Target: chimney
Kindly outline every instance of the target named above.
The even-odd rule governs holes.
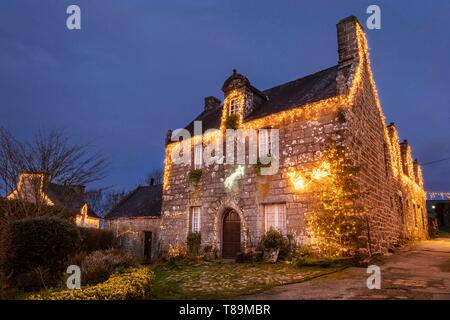
[[[358,20],[355,16],[350,16],[338,22],[337,27],[338,47],[339,63],[339,67],[345,66],[354,62],[357,61],[358,55],[357,30],[356,29],[358,24],[362,29],[362,27]]]
[[[170,144],[171,142],[172,134],[172,130],[168,130],[166,133],[165,141],[166,145]]]
[[[204,98],[204,110],[206,111],[210,111],[221,107],[221,101],[217,98],[213,96],[209,96]]]
[[[349,71],[349,67],[352,66],[353,71],[360,58],[358,48],[357,29],[358,25],[363,31],[363,28],[355,16],[350,16],[338,22],[337,27],[338,51],[338,74],[336,80],[339,94],[347,94],[351,81],[353,72]]]

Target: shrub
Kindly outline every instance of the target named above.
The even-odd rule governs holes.
[[[101,250],[106,250],[111,248],[115,246],[114,240],[114,236],[112,232],[106,230],[102,230],[91,228],[79,228],[81,236],[82,242],[81,246],[81,250],[87,253],[90,253],[94,251]]]
[[[198,256],[200,252],[201,242],[201,234],[198,232],[192,232],[188,234],[187,239],[187,246],[189,254],[194,256]]]
[[[188,176],[188,180],[192,183],[197,184],[199,183],[202,176],[202,170],[200,169],[193,169],[189,171]]]
[[[169,244],[168,256],[170,261],[182,259],[186,258],[187,254],[186,246],[180,244],[176,244],[172,246],[173,245]]]
[[[302,246],[298,248],[297,249],[295,253],[296,257],[304,258],[307,257],[311,256],[311,249],[307,246]]]
[[[142,267],[138,268],[131,268],[123,271],[123,272],[114,274],[105,282],[79,290],[68,290],[43,294],[32,295],[27,298],[31,300],[122,300],[143,299],[149,297],[151,290],[151,286],[154,275],[152,271],[147,267]]]
[[[54,217],[40,217],[36,218],[29,218],[9,222],[2,232],[2,239],[0,249],[0,264],[2,271],[8,273],[13,272],[12,281],[24,289],[39,287],[56,284],[61,278],[62,273],[65,269],[69,257],[79,250],[81,243],[81,238],[77,227],[69,221]],[[37,271],[40,277],[33,276]],[[49,282],[44,284],[43,281]]]
[[[225,124],[226,129],[237,129],[239,124],[239,115],[237,114],[231,114],[226,117]]]
[[[73,212],[67,209],[55,206],[49,206],[42,203],[36,204],[32,203],[22,200],[4,200],[0,199],[0,217],[8,221],[25,219],[26,218],[49,217],[56,217],[63,218],[68,220],[73,217]]]
[[[135,259],[129,254],[120,250],[114,249],[110,249],[105,251],[95,251],[85,257],[81,265],[82,277],[82,284],[93,284],[105,281],[113,273],[119,269],[131,267],[136,265]]]
[[[264,248],[265,249],[279,249],[283,246],[284,242],[283,236],[281,232],[273,228],[270,228],[263,236],[261,241]]]

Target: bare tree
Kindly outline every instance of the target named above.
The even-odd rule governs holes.
[[[115,190],[99,189],[95,189],[87,192],[86,194],[86,198],[89,205],[94,211],[94,212],[103,217],[116,205],[124,198],[127,193],[125,190]]]
[[[71,144],[65,132],[59,129],[54,129],[46,133],[41,131],[37,132],[32,140],[28,141],[20,141],[4,128],[0,128],[0,191],[7,194],[16,187],[19,173],[24,171],[39,172],[45,173],[50,182],[71,185],[83,185],[97,181],[104,178],[107,165],[107,161],[100,152],[94,150],[91,144]]]
[[[160,168],[156,168],[152,170],[151,170],[146,179],[145,182],[148,185],[161,185],[163,182],[163,170]]]

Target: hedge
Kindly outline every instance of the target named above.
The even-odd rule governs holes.
[[[80,233],[74,224],[64,219],[53,217],[41,217],[37,218],[29,218],[8,222],[2,232],[2,239],[0,247],[0,266],[5,273],[15,272],[13,278],[20,276],[28,272],[32,272],[38,268],[45,270],[55,278],[59,277],[60,273],[64,271],[65,265],[68,258],[79,250],[81,243]]]
[[[43,294],[37,294],[29,296],[27,300],[130,300],[143,299],[149,297],[151,290],[151,286],[154,275],[152,271],[147,267],[141,267],[139,268],[130,268],[121,273],[114,274],[105,282],[79,290],[68,290]]]
[[[102,250],[106,250],[114,247],[115,246],[113,233],[109,231],[91,228],[87,228],[79,227],[79,231],[82,239],[81,250],[86,253],[90,253],[94,251]]]

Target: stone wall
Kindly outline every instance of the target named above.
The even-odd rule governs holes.
[[[115,237],[119,243],[122,249],[130,253],[138,259],[144,259],[144,232],[152,232],[152,255],[151,259],[153,260],[158,257],[160,250],[160,227],[161,219],[158,217],[140,217],[136,218],[122,218],[111,220],[105,220],[105,229],[112,231]]]
[[[161,243],[166,251],[168,244],[184,243],[189,230],[190,206],[201,206],[201,230],[203,246],[208,245],[216,245],[220,255],[221,245],[221,225],[223,216],[228,209],[234,209],[241,217],[242,232],[241,240],[244,247],[250,247],[257,246],[264,231],[264,218],[262,209],[264,204],[281,203],[286,203],[286,223],[287,233],[293,236],[296,243],[307,243],[304,225],[304,215],[310,204],[308,193],[297,195],[293,190],[287,174],[288,169],[301,169],[314,166],[321,156],[321,151],[327,147],[327,142],[343,140],[342,133],[346,125],[340,122],[338,114],[336,110],[317,111],[313,118],[310,114],[303,117],[297,117],[271,126],[279,129],[280,141],[280,168],[277,174],[270,176],[262,176],[257,174],[253,165],[245,165],[245,176],[238,180],[235,187],[231,190],[227,190],[224,186],[224,180],[236,169],[237,165],[215,165],[202,168],[202,177],[200,183],[196,186],[188,181],[187,176],[192,167],[183,165],[171,165],[169,179],[163,198],[163,219],[161,229]]]
[[[364,194],[359,202],[367,208],[366,227],[370,232],[370,237],[362,236],[360,245],[373,253],[387,251],[389,247],[403,239],[423,239],[427,237],[427,223],[425,205],[425,195],[419,164],[413,164],[410,147],[406,142],[399,146],[398,135],[393,123],[387,128],[373,82],[367,52],[360,50],[359,56],[354,58],[355,69],[361,62],[361,85],[355,96],[354,104],[346,110],[346,116],[348,123],[348,129],[346,144],[354,161],[360,168],[358,180]],[[356,32],[359,23],[354,20],[345,22],[355,26],[343,28],[346,35],[341,36],[346,39],[352,38],[358,41],[365,40],[364,38],[357,39]],[[358,47],[363,47],[368,44],[362,45],[351,41],[349,46]],[[349,49],[343,51],[353,51]]]

